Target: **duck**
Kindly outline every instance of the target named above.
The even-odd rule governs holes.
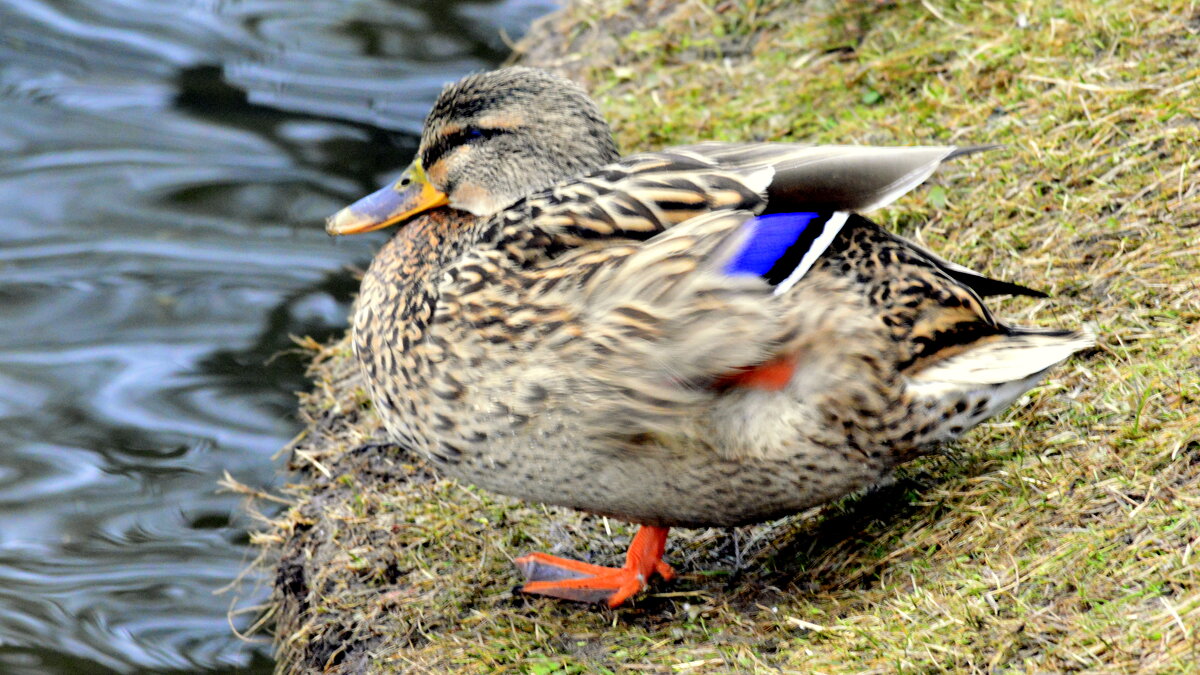
[[[982,275],[885,230],[865,216],[918,187],[946,162],[987,148],[947,146],[886,147],[754,142],[707,142],[622,157],[598,106],[578,84],[540,69],[512,67],[468,76],[444,88],[427,116],[415,159],[397,180],[329,217],[327,232],[341,236],[400,226],[369,264],[352,314],[352,343],[372,402],[391,442],[419,451],[443,476],[527,501],[568,507],[639,525],[621,567],[608,567],[536,552],[516,558],[525,593],[618,607],[645,589],[656,575],[669,582],[676,573],[664,559],[669,528],[733,527],[780,518],[880,483],[899,465],[936,449],[1006,408],[1069,356],[1094,344],[1091,330],[1012,326],[996,318],[983,301],[997,295],[1044,296],[1040,291]]]

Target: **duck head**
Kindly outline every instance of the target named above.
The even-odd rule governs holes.
[[[420,212],[446,205],[478,216],[487,217],[524,196],[615,161],[619,157],[612,133],[594,101],[575,83],[544,71],[522,67],[513,67],[469,76],[444,88],[426,119],[417,156],[397,181],[339,211],[327,220],[327,232],[334,235],[362,233],[405,221]]]

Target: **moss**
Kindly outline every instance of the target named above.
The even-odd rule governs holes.
[[[630,151],[713,138],[895,144],[1003,144],[1004,148],[965,159],[875,218],[980,271],[1038,286],[1056,297],[1001,301],[996,311],[1024,323],[1096,325],[1102,339],[1094,353],[1072,360],[1010,410],[942,454],[906,466],[891,484],[804,514],[739,531],[676,531],[668,553],[681,576],[616,612],[515,595],[512,557],[537,548],[608,564],[618,562],[631,528],[601,518],[519,502],[435,478],[424,462],[384,443],[344,343],[313,347],[314,390],[300,401],[309,429],[291,451],[290,509],[256,537],[278,569],[274,613],[281,671],[580,672],[1188,671],[1194,668],[1200,613],[1198,496],[1200,492],[1200,179],[1199,12],[1175,2],[1065,0],[1055,3],[694,0],[576,1],[538,26],[518,50],[526,61],[558,68],[589,84]]]

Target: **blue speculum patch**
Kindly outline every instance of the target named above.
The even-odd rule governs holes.
[[[781,213],[758,216],[742,225],[753,230],[743,244],[743,246],[726,265],[724,270],[727,274],[736,275],[746,274],[760,276],[766,276],[779,261],[798,240],[808,226],[819,214],[812,212],[800,212],[796,213]]]

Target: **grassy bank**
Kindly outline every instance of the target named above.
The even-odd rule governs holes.
[[[1090,321],[1101,335],[1098,348],[1068,363],[1011,410],[944,452],[906,467],[891,484],[809,513],[738,531],[676,531],[667,554],[681,577],[618,611],[517,596],[512,557],[539,549],[611,565],[619,561],[632,529],[618,522],[519,502],[435,478],[420,460],[384,443],[344,341],[314,348],[314,390],[301,399],[308,430],[291,451],[290,509],[256,537],[278,569],[274,613],[281,670],[347,672],[598,672],[1189,671],[1200,661],[1200,519],[1200,107],[1200,5],[1186,2],[946,2],[577,1],[535,29],[521,50],[527,62],[564,69],[595,92],[627,151],[712,138],[892,144],[1003,144],[1005,148],[957,161],[927,186],[874,217],[955,261],[1053,293],[1051,300],[1005,300],[994,309],[1020,323],[1065,327]]]

